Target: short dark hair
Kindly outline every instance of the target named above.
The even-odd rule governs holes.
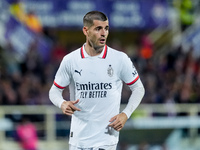
[[[107,16],[103,13],[99,11],[91,11],[87,13],[83,18],[83,25],[89,27],[91,27],[93,24],[93,20],[97,20],[104,21],[108,20]]]

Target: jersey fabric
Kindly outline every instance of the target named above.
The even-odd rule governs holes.
[[[62,89],[69,85],[70,93],[70,100],[75,100],[79,99],[79,102],[74,105],[82,110],[80,111],[75,111],[72,116],[70,132],[70,137],[69,144],[79,147],[84,148],[97,147],[103,145],[113,145],[118,143],[119,132],[108,126],[110,122],[108,121],[115,115],[119,114],[121,100],[122,82],[123,81],[128,85],[134,84],[139,78],[139,76],[135,68],[130,59],[125,53],[115,50],[105,45],[103,50],[100,55],[96,56],[89,56],[86,52],[83,45],[82,47],[70,53],[64,57],[56,74],[54,82],[54,85]]]
[[[97,147],[88,148],[84,148],[76,147],[72,145],[69,145],[69,150],[116,150],[117,149],[117,145],[109,145]]]

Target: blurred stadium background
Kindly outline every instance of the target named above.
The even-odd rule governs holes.
[[[109,17],[110,23],[110,33],[107,44],[112,47],[127,53],[134,63],[144,84],[146,91],[145,95],[141,104],[128,121],[121,133],[118,150],[200,150],[200,19],[200,0],[1,0],[0,3],[0,115],[0,150],[21,150],[16,137],[16,129],[24,116],[28,117],[32,124],[36,126],[39,140],[38,150],[68,150],[68,140],[70,117],[64,116],[60,110],[51,104],[48,97],[48,91],[53,81],[55,73],[63,56],[77,48],[81,47],[85,41],[85,37],[82,33],[82,18],[85,13],[92,10],[98,10],[102,11]],[[124,89],[122,93],[122,108],[124,107],[130,92],[124,84]],[[67,88],[63,95],[68,100],[68,92]]]

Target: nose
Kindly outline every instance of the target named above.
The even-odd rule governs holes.
[[[103,29],[101,31],[101,36],[105,37],[107,33],[107,30]]]

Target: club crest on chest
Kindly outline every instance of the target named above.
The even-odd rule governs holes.
[[[111,77],[113,76],[114,72],[114,71],[111,65],[110,64],[107,70],[107,74]]]

